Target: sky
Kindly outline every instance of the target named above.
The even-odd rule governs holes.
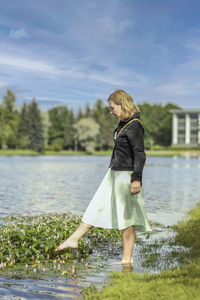
[[[16,94],[16,105],[21,106],[24,102],[28,103],[35,97],[41,109],[46,110],[56,106],[64,105],[76,111],[88,102],[92,107],[98,98],[106,102],[109,95],[116,89],[124,89],[132,96],[136,104],[141,104],[145,102],[162,104],[173,103],[183,108],[200,108],[200,1],[196,0],[36,0],[32,1],[22,0],[0,0],[0,100],[9,88]]]

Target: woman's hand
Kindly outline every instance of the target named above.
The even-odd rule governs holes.
[[[141,188],[141,182],[139,181],[133,181],[131,185],[131,195],[138,194],[140,192]]]

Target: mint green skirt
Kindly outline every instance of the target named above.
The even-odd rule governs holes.
[[[101,183],[89,204],[82,218],[82,221],[90,225],[97,227],[111,229],[117,229],[121,230],[133,225],[136,231],[144,232],[151,231],[150,225],[148,221],[144,205],[143,194],[142,188],[139,194],[131,195],[131,184],[130,180],[132,171],[114,171],[109,168]]]

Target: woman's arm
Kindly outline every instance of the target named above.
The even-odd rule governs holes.
[[[143,169],[146,159],[146,155],[144,151],[144,132],[139,122],[135,121],[129,127],[126,133],[132,150],[134,163],[134,167],[133,172],[131,175],[131,181],[132,183],[136,181],[142,183],[142,173]],[[138,184],[135,183],[135,188],[137,191]]]

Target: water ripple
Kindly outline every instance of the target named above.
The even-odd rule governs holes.
[[[55,156],[21,157],[19,156],[7,157],[0,156],[0,218],[10,215],[30,215],[46,213],[56,213],[71,212],[79,215],[83,213],[107,171],[110,157],[80,156]],[[170,225],[175,223],[182,218],[189,209],[193,208],[200,199],[200,178],[199,173],[200,163],[199,159],[191,158],[191,159],[167,157],[148,157],[146,167],[144,168],[143,185],[146,209],[149,219],[156,221],[165,225]],[[106,271],[122,270],[120,266],[112,266],[111,262],[117,258],[111,258],[104,262],[108,264],[107,268],[98,274],[91,274],[86,270],[85,277],[74,281],[66,279],[45,277],[39,280],[23,279],[0,277],[0,298],[10,299],[20,297],[20,299],[74,299],[79,296],[81,288],[92,283],[98,284],[106,280]],[[142,272],[139,246],[136,245],[134,255],[135,267],[134,272]],[[121,255],[122,248],[119,246],[119,255]]]

